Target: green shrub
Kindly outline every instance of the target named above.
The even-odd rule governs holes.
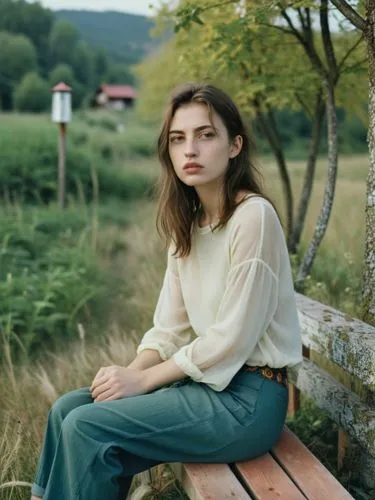
[[[56,199],[57,191],[58,136],[56,127],[41,119],[37,122],[17,120],[12,119],[9,124],[5,121],[0,123],[0,198],[20,199],[25,202],[38,202],[48,203]],[[75,198],[82,195],[87,202],[93,198],[93,179],[97,180],[100,198],[117,197],[123,199],[136,198],[147,195],[151,187],[151,179],[143,173],[137,172],[129,174],[120,164],[107,160],[108,152],[103,152],[99,137],[95,148],[88,132],[78,127],[76,134],[72,127],[72,133],[68,133],[66,160],[66,190],[68,198]],[[110,152],[113,146],[109,141],[107,145]]]
[[[329,250],[326,246],[319,249],[315,259],[311,274],[306,278],[304,294],[315,300],[329,305],[354,317],[360,317],[362,275],[360,266],[354,262],[353,256],[348,253],[342,255],[337,253],[337,249]],[[298,256],[292,256],[291,260],[294,278],[296,278],[299,266],[300,256],[302,256],[306,250],[305,245],[302,245]]]
[[[47,348],[53,349],[59,345],[77,337],[77,322],[91,320],[100,325],[106,315],[102,312],[110,310],[113,296],[116,292],[116,283],[117,277],[104,271],[99,255],[92,243],[93,222],[90,217],[90,211],[77,207],[62,211],[52,208],[42,210],[28,208],[20,212],[11,212],[0,217],[0,329],[3,337],[0,342],[10,346],[13,359],[20,359],[23,355],[28,357],[36,355]],[[108,225],[109,215],[108,210],[103,217]],[[127,224],[124,216],[120,221],[121,225]],[[119,251],[118,241],[115,241],[116,251]],[[107,245],[108,251],[113,251],[113,246]],[[122,205],[122,212],[126,212]]]
[[[88,116],[86,119],[86,123],[91,126],[95,127],[99,127],[103,129],[108,131],[115,132],[117,129],[117,124],[118,122],[115,116],[111,115],[107,115],[99,114],[99,115],[95,117],[94,115]]]
[[[314,454],[320,457],[320,459],[331,472],[335,472],[335,460],[337,460],[337,435],[338,427],[329,417],[326,413],[318,408],[312,400],[303,395],[302,400],[301,408],[296,414],[294,418],[288,417],[288,427],[299,436],[299,437],[309,448]]]
[[[80,111],[79,116],[84,123],[90,126],[93,132],[92,136],[99,139],[93,141],[93,148],[101,154],[106,159],[113,159],[122,161],[134,157],[149,157],[155,155],[157,151],[156,146],[156,142],[158,131],[155,126],[148,125],[139,123],[132,111],[116,112],[105,110],[96,110],[89,112]],[[114,133],[103,136],[103,130]]]
[[[156,135],[149,128],[143,127],[131,127],[129,124],[121,135],[121,139],[123,140],[123,147],[127,152],[128,156],[141,156],[146,157],[153,156],[156,152]]]
[[[51,100],[51,93],[48,85],[36,72],[32,72],[25,75],[21,82],[16,88],[14,94],[14,104],[16,109],[22,111],[37,112],[41,112],[45,111],[49,108]]]

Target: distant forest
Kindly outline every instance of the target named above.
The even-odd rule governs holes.
[[[51,95],[50,88],[62,80],[73,88],[73,107],[77,108],[88,104],[100,83],[127,84],[136,84],[130,65],[138,62],[147,55],[157,44],[148,33],[152,26],[152,22],[143,16],[111,12],[69,11],[54,12],[37,2],[31,3],[25,0],[0,0],[0,109],[7,111],[15,110],[34,112],[46,111],[50,107]]]
[[[80,10],[60,10],[55,12],[57,19],[66,19],[79,31],[83,39],[91,45],[103,48],[107,54],[119,63],[130,64],[137,63],[152,51],[161,41],[150,37],[150,31],[154,25],[153,21],[144,16],[123,13],[111,11],[99,12]]]

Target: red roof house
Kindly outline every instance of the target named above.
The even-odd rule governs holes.
[[[120,110],[128,108],[133,106],[136,99],[136,91],[132,86],[128,85],[119,85],[103,84],[97,91],[95,100],[97,106],[110,108]]]

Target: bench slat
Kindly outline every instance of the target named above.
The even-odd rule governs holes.
[[[303,344],[312,350],[317,352],[337,364],[347,372],[359,378],[371,391],[375,391],[375,327],[355,318],[350,317],[344,313],[301,294],[296,294],[299,320]]]
[[[309,500],[320,500],[324,498],[339,500],[354,499],[347,491],[303,444],[286,426],[279,441],[275,446],[272,452],[276,459],[303,492]]]
[[[244,462],[238,462],[234,464],[234,467],[242,477],[247,484],[252,494],[258,500],[266,499],[269,500],[277,499],[300,500],[306,500],[306,497],[302,494],[291,480],[270,454]]]
[[[249,496],[227,464],[203,464],[185,463],[178,472],[174,466],[173,469],[178,478],[181,482],[186,492],[191,500],[224,500],[228,499],[235,500],[249,500]]]
[[[299,366],[298,370],[293,368],[288,370],[288,374],[291,382],[305,395],[312,399],[319,408],[327,412],[329,416],[353,438],[358,442],[358,444],[372,456],[375,455],[375,436],[374,432],[375,412],[374,408],[369,404],[362,400],[354,393],[337,381],[328,373],[310,360],[304,359],[303,363]]]

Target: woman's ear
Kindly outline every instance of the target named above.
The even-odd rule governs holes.
[[[237,135],[233,140],[231,145],[230,147],[229,156],[231,159],[234,158],[241,152],[243,144],[243,139],[241,135]]]

